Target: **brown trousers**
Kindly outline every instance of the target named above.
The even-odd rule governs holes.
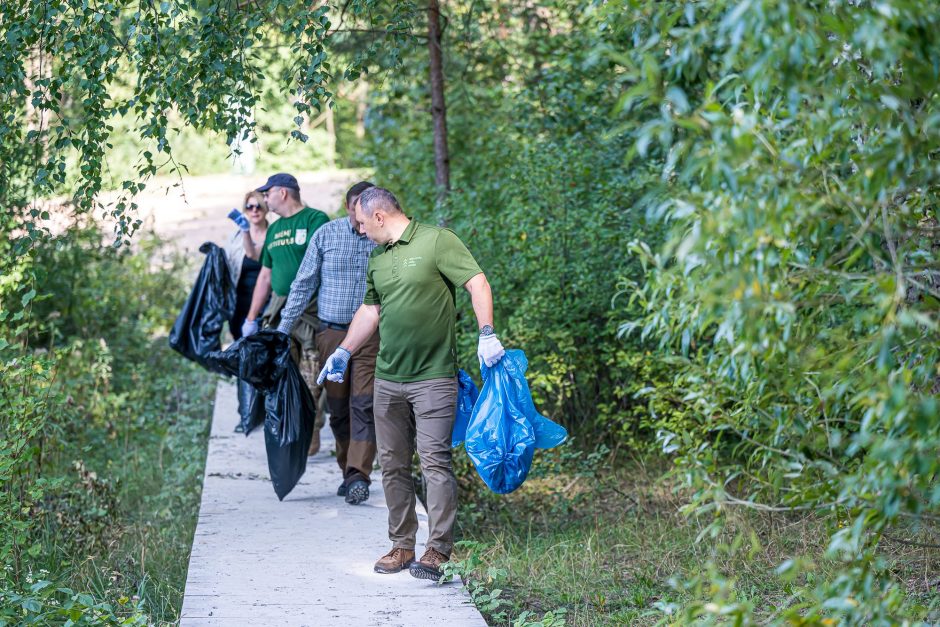
[[[292,338],[291,345],[291,356],[297,365],[301,375],[311,393],[318,410],[314,417],[314,429],[318,431],[325,425],[325,409],[323,387],[316,384],[320,368],[320,360],[317,351],[303,348],[296,338]]]
[[[325,381],[326,402],[330,412],[330,426],[336,441],[336,458],[347,485],[358,478],[369,482],[376,454],[376,438],[373,408],[374,375],[380,335],[376,331],[351,357],[343,383]],[[319,353],[324,360],[335,351],[346,335],[346,331],[330,328],[325,324],[320,324],[316,338]]]
[[[389,512],[389,538],[395,547],[414,550],[418,523],[415,511],[416,497],[411,471],[415,442],[423,475],[426,480],[429,529],[428,547],[450,556],[453,546],[453,530],[457,506],[457,482],[453,471],[451,443],[458,389],[456,378],[439,378],[420,382],[398,383],[376,378],[374,404],[377,439],[384,491]]]

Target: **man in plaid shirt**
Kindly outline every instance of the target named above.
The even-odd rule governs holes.
[[[289,334],[311,297],[316,293],[320,323],[316,336],[317,349],[320,355],[331,355],[345,336],[350,322],[363,300],[366,290],[366,273],[370,255],[376,244],[360,233],[355,214],[355,205],[360,193],[375,185],[363,181],[352,186],[345,195],[347,217],[336,219],[317,229],[312,238],[291,286],[288,299],[281,312],[280,332]],[[369,498],[370,476],[376,453],[376,440],[373,413],[374,372],[379,345],[378,331],[351,356],[348,373],[342,383],[326,382],[327,404],[330,411],[330,425],[336,440],[336,458],[343,475],[343,481],[336,493],[350,504],[359,504]]]

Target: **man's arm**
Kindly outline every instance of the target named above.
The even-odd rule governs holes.
[[[253,293],[251,306],[245,321],[255,321],[260,314],[271,293],[271,268],[263,266],[259,273]]]
[[[378,327],[380,311],[380,304],[362,304],[355,314],[345,337],[338,348],[327,358],[317,380],[318,385],[328,379],[334,382],[342,382],[351,356],[360,346],[368,340]]]
[[[464,288],[469,292],[472,304],[478,322],[478,326],[481,330],[486,326],[493,327],[493,299],[490,284],[483,273],[479,273],[466,282]]]
[[[472,305],[477,319],[480,332],[478,347],[478,358],[489,367],[495,365],[505,354],[505,350],[495,334],[493,327],[493,300],[491,288],[484,274],[480,272],[466,282],[464,286],[470,294]]]
[[[278,331],[290,334],[297,320],[309,304],[312,295],[316,293],[320,284],[320,272],[323,256],[319,241],[315,238],[310,243],[305,253],[300,266],[291,285],[287,301],[281,311]]]
[[[346,338],[339,345],[351,353],[353,353],[364,343],[371,337],[378,327],[380,311],[380,305],[376,305],[362,304],[357,310],[347,332]]]

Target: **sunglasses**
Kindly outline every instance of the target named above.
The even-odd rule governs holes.
[[[253,211],[257,210],[259,211],[263,209],[263,207],[259,205],[255,204],[249,204],[245,206],[245,210],[248,211]]]

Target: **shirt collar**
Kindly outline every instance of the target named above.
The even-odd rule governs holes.
[[[416,230],[417,226],[417,220],[411,218],[409,224],[399,238],[396,243],[408,243],[414,234]]]
[[[355,227],[353,224],[352,220],[348,215],[344,218],[347,222],[348,227],[355,235],[359,236],[364,237]]]

